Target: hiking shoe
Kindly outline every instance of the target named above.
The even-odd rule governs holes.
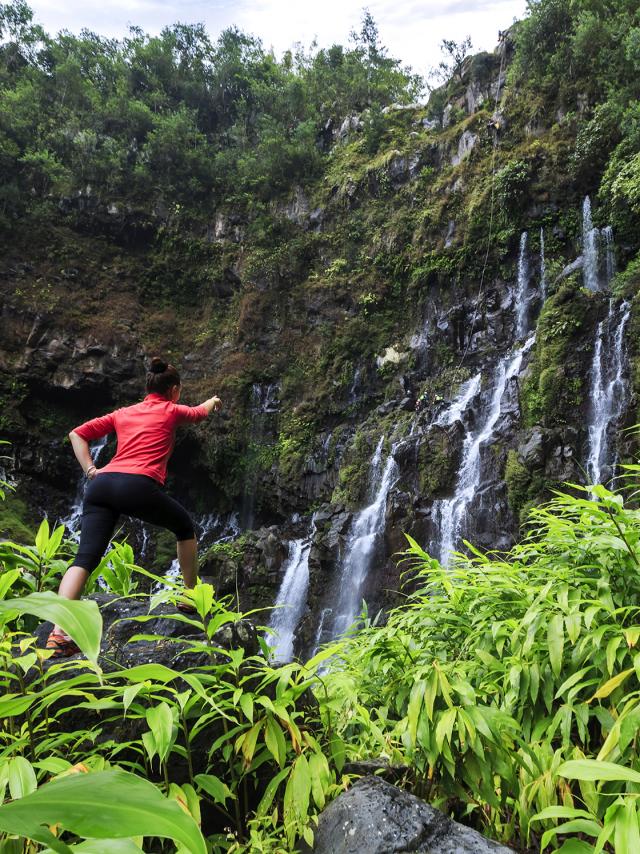
[[[52,650],[53,654],[49,657],[53,659],[60,658],[65,658],[80,653],[80,649],[74,641],[67,635],[61,632],[52,631],[49,635],[46,645],[46,650]]]

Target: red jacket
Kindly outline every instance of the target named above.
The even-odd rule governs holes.
[[[113,432],[117,434],[117,450],[112,460],[97,473],[118,472],[145,475],[165,484],[167,464],[174,447],[175,431],[180,424],[199,422],[209,415],[205,406],[190,407],[173,403],[160,395],[153,393],[147,395],[141,403],[119,409],[109,414],[87,421],[73,431],[87,441],[99,439]]]

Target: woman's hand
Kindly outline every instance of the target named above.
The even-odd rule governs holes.
[[[93,480],[97,474],[98,470],[95,465],[91,464],[88,468],[85,474],[88,480]]]
[[[220,398],[214,395],[213,397],[205,401],[202,405],[206,408],[208,413],[212,411],[219,411],[222,406],[222,402]]]

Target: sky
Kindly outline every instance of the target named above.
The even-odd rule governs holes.
[[[120,37],[126,34],[129,25],[136,25],[151,33],[157,33],[165,26],[177,22],[206,24],[209,33],[214,39],[221,30],[233,24],[261,39],[265,48],[272,48],[278,56],[298,42],[307,48],[315,38],[321,48],[335,43],[347,43],[350,31],[358,26],[365,5],[377,21],[381,39],[390,55],[413,67],[417,73],[426,74],[440,59],[440,42],[444,37],[460,41],[467,35],[471,36],[474,50],[492,50],[496,45],[499,31],[524,15],[527,0],[385,0],[271,0],[132,0],[29,0],[36,18],[51,35],[65,28],[75,33],[84,27],[105,36]]]

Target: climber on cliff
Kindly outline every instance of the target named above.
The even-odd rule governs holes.
[[[197,543],[191,518],[183,507],[163,491],[168,460],[173,450],[176,427],[182,424],[199,422],[221,407],[221,401],[216,395],[195,407],[180,405],[181,381],[177,368],[156,356],[151,362],[146,381],[147,396],[141,402],[88,421],[71,431],[69,436],[75,455],[89,482],[83,504],[80,544],[73,564],[66,572],[60,584],[59,595],[69,599],[79,599],[89,575],[97,566],[106,550],[120,513],[170,530],[176,535],[178,560],[186,588],[194,588],[197,577]],[[112,460],[99,470],[93,462],[88,442],[102,438],[113,432],[117,435],[117,450]],[[65,657],[79,652],[78,646],[58,626],[54,626],[46,645],[55,657]],[[177,607],[186,612],[195,611],[188,603],[182,602]]]

